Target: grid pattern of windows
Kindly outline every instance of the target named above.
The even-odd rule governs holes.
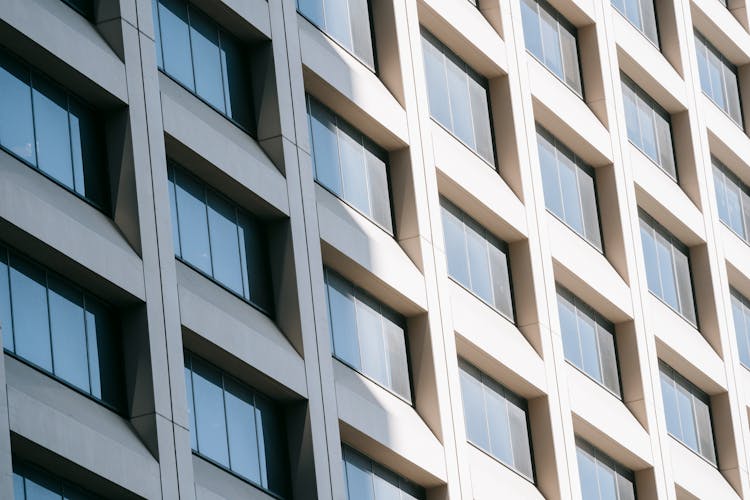
[[[570,362],[614,394],[620,395],[619,375],[614,338],[614,326],[589,306],[565,289],[558,287],[557,293],[559,317],[565,357]]]
[[[622,74],[622,89],[628,139],[633,144],[671,177],[676,180],[677,176],[673,149],[671,123],[669,114],[662,108],[628,77]]]
[[[421,30],[430,114],[439,123],[487,162],[495,165],[489,102],[488,85],[486,79],[474,71],[429,32]]]
[[[740,361],[745,367],[750,368],[750,301],[745,297],[735,290],[731,290],[731,297],[734,325],[736,335]]]
[[[532,481],[534,476],[532,462],[531,444],[528,428],[527,402],[522,399],[465,361],[460,360],[459,365],[465,423],[468,441],[485,451],[503,463]]]
[[[714,183],[719,217],[729,228],[746,241],[750,241],[750,189],[735,175],[725,166],[715,158],[712,158]]]
[[[116,409],[121,409],[122,388],[120,362],[120,339],[119,326],[110,308],[88,293],[81,290],[66,280],[0,246],[0,322],[2,329],[4,349],[66,383]]]
[[[327,34],[371,69],[375,70],[375,58],[373,48],[373,41],[368,1],[364,0],[297,0],[297,7],[300,13],[321,30]]]
[[[712,427],[709,397],[669,366],[660,361],[660,374],[662,394],[668,433],[713,464],[717,465]]]
[[[58,476],[28,463],[13,460],[13,478],[14,500],[95,500],[99,498]]]
[[[445,247],[449,276],[512,321],[514,316],[507,245],[496,238],[471,218],[445,199],[441,199],[441,206]]]
[[[542,175],[545,203],[547,208],[578,234],[601,251],[602,245],[596,195],[594,171],[552,135],[544,129],[537,127],[537,138],[539,159]]]
[[[331,270],[325,269],[330,327],[334,356],[409,402],[411,401],[411,393],[406,341],[403,318]]]
[[[274,403],[256,391],[186,350],[184,354],[185,374],[190,427],[191,448],[199,455],[260,487],[282,496],[288,494],[286,443],[283,412]]]
[[[526,48],[529,52],[576,93],[582,97],[583,92],[579,60],[577,40],[577,29],[545,0],[521,0],[523,31]]]
[[[694,302],[688,250],[684,245],[655,221],[652,217],[641,211],[640,216],[640,230],[646,270],[648,289],[693,325],[697,325],[695,306]]]
[[[245,129],[254,132],[252,93],[250,89],[250,80],[248,72],[249,58],[241,44],[205,14],[184,0],[153,0],[158,66],[167,74],[212,107]]]
[[[171,164],[168,173],[174,248],[176,256],[189,265],[208,276],[235,294],[243,298],[265,312],[270,314],[273,305],[266,232],[264,226],[253,216],[198,180],[175,164]]]
[[[654,0],[612,0],[612,4],[629,22],[646,36],[652,43],[658,47],[659,43]]]
[[[0,146],[21,160],[102,209],[109,210],[109,198],[102,124],[96,112],[62,87],[27,66],[14,57],[0,49]]]
[[[742,120],[738,82],[737,68],[729,61],[702,35],[695,31],[695,43],[701,87],[704,93],[738,125],[742,128]]]
[[[307,106],[316,181],[347,202],[388,232],[393,233],[387,166],[387,154],[370,140],[312,97],[307,95]]]
[[[426,497],[422,488],[389,470],[345,445],[341,447],[343,458],[348,500],[422,500]]]
[[[633,472],[616,462],[605,454],[585,441],[578,439],[576,441],[578,465],[582,499],[587,500],[635,500],[636,496]]]

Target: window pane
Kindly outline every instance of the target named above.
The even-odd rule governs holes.
[[[324,10],[323,0],[298,0],[297,2],[298,10],[313,23],[323,29],[325,29]]]
[[[711,81],[711,91],[710,96],[716,105],[725,110],[727,109],[727,104],[725,98],[722,69],[721,61],[718,58],[710,49],[708,52],[708,63],[709,77]]]
[[[470,287],[470,283],[468,267],[468,257],[466,247],[466,242],[465,229],[461,220],[446,205],[441,205],[441,209],[444,232],[444,241],[449,275],[460,283],[467,287]]]
[[[118,407],[121,406],[122,385],[121,370],[121,355],[119,327],[110,310],[88,295],[84,298],[86,302],[86,329],[89,369],[92,395]]]
[[[215,23],[195,8],[190,8],[190,39],[194,69],[196,93],[210,104],[222,112],[226,112],[223,88],[221,63],[219,47],[219,32]]]
[[[477,81],[470,77],[468,80],[471,105],[474,127],[474,134],[476,141],[476,149],[479,155],[487,161],[494,164],[494,157],[491,125],[489,112],[488,93],[486,88]]]
[[[599,365],[599,359],[597,345],[597,335],[594,322],[591,318],[578,311],[578,326],[582,352],[584,371],[596,380],[602,382],[602,376]]]
[[[13,336],[13,330],[11,308],[11,304],[8,261],[7,251],[2,247],[0,247],[0,328],[2,335],[2,344],[4,348],[12,352],[15,351]]]
[[[616,480],[614,470],[605,463],[598,459],[598,469],[597,474],[599,485],[600,498],[603,500],[618,500],[617,495]]]
[[[348,495],[348,500],[375,500],[373,486],[370,461],[366,459],[358,454],[344,451],[344,456]]]
[[[677,395],[673,380],[666,374],[662,371],[660,374],[662,395],[664,404],[666,424],[668,432],[677,438],[682,440],[682,432],[679,412],[677,404]]]
[[[482,236],[483,229],[466,220],[467,253],[468,252],[471,286],[471,290],[486,302],[492,304],[494,303],[492,285],[488,265],[488,257],[487,242]]]
[[[674,309],[680,311],[677,293],[675,271],[673,267],[672,256],[672,249],[670,243],[661,234],[656,233],[656,249],[662,289],[660,297],[669,305]]]
[[[251,85],[247,69],[250,63],[243,49],[225,33],[221,31],[221,62],[223,74],[224,91],[226,111],[228,116],[247,129],[252,129],[254,125]]]
[[[672,140],[670,124],[668,120],[660,114],[655,112],[654,115],[657,139],[658,140],[659,156],[655,159],[658,163],[671,177],[675,178],[676,176]]]
[[[83,294],[53,276],[49,276],[48,286],[52,347],[55,374],[64,380],[85,391],[90,391],[88,367],[86,335],[84,320]]]
[[[539,59],[543,58],[542,38],[539,21],[538,6],[534,0],[522,0],[521,4],[522,12],[522,20],[525,45],[527,49]]]
[[[716,463],[716,459],[710,414],[708,404],[693,396],[695,415],[695,419],[697,427],[699,442],[699,453],[713,463]]]
[[[693,450],[698,450],[697,431],[694,418],[692,400],[692,395],[683,387],[678,384],[676,388],[676,396],[682,433],[680,437],[681,441]]]
[[[164,64],[164,70],[171,76],[190,89],[195,89],[190,50],[190,38],[188,26],[187,4],[182,0],[159,0],[160,31]]]
[[[379,312],[379,305],[368,297],[364,296],[360,293],[357,298],[357,331],[359,339],[363,372],[388,388],[389,378],[383,334],[382,318]]]
[[[357,369],[361,368],[359,344],[357,333],[355,306],[353,296],[353,287],[349,284],[328,272],[326,276],[328,287],[329,310],[333,341],[333,347],[335,355]]]
[[[545,204],[547,208],[560,217],[564,218],[565,212],[563,207],[562,196],[560,189],[560,182],[558,170],[557,153],[551,138],[548,139],[547,134],[539,133],[537,135],[540,166],[542,175]]]
[[[352,44],[348,0],[325,0],[326,22],[326,29],[329,34],[346,48],[352,51]]]
[[[157,60],[157,66],[162,69],[164,66],[161,42],[162,37],[160,32],[159,17],[158,13],[159,7],[159,0],[152,0],[152,17],[154,29],[154,35],[156,48]]]
[[[441,51],[432,43],[432,37],[423,34],[423,44],[425,69],[428,91],[430,115],[451,131],[453,129],[451,119],[450,103],[448,95],[448,89],[445,68],[445,59]]]
[[[679,301],[680,305],[679,310],[684,317],[694,324],[696,322],[695,311],[690,273],[688,257],[676,248],[672,251],[675,259],[675,268],[679,293]]]
[[[741,203],[741,193],[739,187],[728,179],[727,179],[724,185],[724,189],[726,213],[726,222],[731,228],[734,231],[742,237],[744,234],[743,213]]]
[[[460,377],[467,437],[468,440],[483,449],[488,451],[491,449],[485,410],[484,401],[483,388],[478,378],[478,374],[471,367],[460,366]]]
[[[193,358],[192,363],[198,449],[201,454],[224,466],[229,467],[224,400],[222,388],[222,377],[219,371],[208,365],[197,358]]]
[[[640,223],[641,231],[641,238],[648,285],[648,289],[659,296],[661,296],[661,286],[659,268],[656,246],[656,242],[653,229],[642,219]]]
[[[585,233],[585,238],[595,246],[600,249],[602,248],[598,211],[596,200],[595,187],[595,181],[593,175],[585,171],[579,167],[577,172],[579,191],[582,206],[581,207],[583,214]]]
[[[577,42],[574,34],[570,32],[561,24],[559,29],[562,55],[564,63],[564,80],[570,87],[579,93],[583,92],[582,91],[581,81],[579,67]]]
[[[375,499],[380,500],[401,500],[401,493],[399,489],[399,478],[393,473],[381,467],[376,467],[373,463],[373,473],[374,491]]]
[[[640,126],[638,120],[638,111],[636,99],[634,92],[623,82],[622,88],[623,96],[623,100],[625,112],[626,124],[628,138],[636,145],[640,147],[641,142],[640,133]]]
[[[208,204],[208,219],[213,275],[215,279],[233,291],[241,295],[243,294],[243,285],[238,236],[236,209],[231,203],[209,190],[207,194]]]
[[[742,126],[738,85],[738,81],[736,73],[729,68],[725,62],[723,69],[725,86],[727,94],[727,111],[729,115],[738,125]]]
[[[564,78],[561,50],[558,29],[558,24],[553,15],[540,5],[540,23],[543,48],[544,52],[543,57],[543,61],[544,65],[559,77]]]
[[[360,58],[370,67],[374,67],[374,60],[370,25],[369,12],[367,0],[349,0],[349,16],[351,27],[353,42],[353,52]]]
[[[750,333],[746,327],[746,317],[748,313],[747,309],[740,299],[738,299],[733,293],[732,298],[732,307],[734,324],[738,347],[740,361],[746,366],[750,366],[750,346],[748,346],[748,337]]]
[[[371,215],[368,194],[367,177],[364,150],[361,141],[361,134],[340,120],[338,124],[339,128],[339,150],[343,181],[343,197],[356,208],[369,216]]]
[[[594,457],[579,447],[577,450],[577,457],[579,472],[579,477],[581,485],[582,500],[599,500],[599,495],[597,473],[597,469]]]
[[[51,372],[52,367],[46,282],[46,277],[44,272],[23,260],[11,257],[11,266],[10,279],[12,294],[12,308],[14,321],[15,351],[18,355]]]
[[[177,205],[181,243],[181,255],[189,263],[207,274],[212,274],[204,187],[190,176],[176,172],[176,185]]]
[[[69,117],[73,158],[75,191],[105,208],[109,198],[107,172],[105,158],[105,149],[101,124],[93,112],[73,98],[69,98]]]
[[[618,487],[618,500],[636,500],[635,489],[635,485],[633,480],[622,475],[618,475],[617,479]]]
[[[489,259],[494,299],[494,306],[509,318],[513,318],[513,311],[511,289],[509,271],[507,256],[506,252],[491,242],[488,242]]]
[[[12,58],[0,52],[0,107],[3,111],[3,117],[0,121],[0,144],[14,154],[31,163],[36,165],[36,154],[32,110],[32,97],[29,71],[22,65],[18,63]]]
[[[561,152],[558,152],[559,170],[564,209],[564,219],[571,228],[579,234],[584,235],[584,229],[579,197],[577,175],[577,167],[573,161],[567,156]]]
[[[287,475],[288,465],[286,450],[287,444],[285,438],[285,422],[283,413],[273,402],[264,397],[256,396],[255,400],[256,412],[256,426],[258,430],[258,437],[260,450],[261,478],[261,485],[282,496],[287,494],[289,480]]]
[[[484,394],[487,411],[487,417],[490,440],[490,450],[494,456],[503,462],[511,466],[514,465],[513,451],[511,439],[508,404],[502,394],[493,387],[486,385],[484,389]]]
[[[25,476],[25,491],[27,500],[61,500],[61,496],[62,490],[60,482],[50,477],[35,470],[27,469]]]
[[[258,448],[258,438],[256,434],[254,396],[250,391],[230,378],[225,378],[226,419],[228,432],[229,452],[232,470],[256,483],[260,484],[260,468]]]
[[[514,463],[514,468],[529,478],[533,478],[533,471],[531,459],[530,442],[527,423],[527,415],[525,410],[509,399],[508,401],[510,432],[512,440]]]
[[[643,152],[654,161],[658,163],[660,159],[657,151],[656,134],[654,123],[654,113],[650,106],[644,100],[638,100],[638,121],[641,134],[641,141],[640,146]]]
[[[342,194],[342,184],[339,166],[339,156],[334,115],[316,101],[311,99],[309,101],[314,164],[316,180],[339,196]]]
[[[186,394],[188,406],[188,417],[190,429],[190,433],[191,449],[197,451],[197,443],[196,432],[197,432],[195,420],[195,412],[193,396],[192,372],[189,366],[190,360],[189,355],[185,354],[185,370],[186,390]]]
[[[640,2],[642,17],[642,29],[644,33],[655,45],[659,46],[658,37],[658,33],[654,5],[653,0],[641,0]]]
[[[473,133],[473,123],[471,113],[471,106],[467,78],[463,63],[451,54],[446,54],[446,70],[450,102],[453,121],[453,133],[471,148],[476,150],[476,146]]]
[[[365,151],[369,197],[371,204],[371,214],[374,220],[389,232],[392,232],[392,222],[390,202],[390,194],[389,190],[386,166],[384,161],[378,155],[373,152],[371,147],[366,147]]]
[[[394,319],[384,316],[383,321],[385,346],[389,372],[390,388],[407,400],[411,399],[410,383],[406,349],[405,334],[403,329]]]
[[[604,385],[616,394],[620,394],[620,389],[618,373],[618,369],[615,351],[614,336],[608,331],[600,325],[597,325],[597,329],[599,345],[599,353],[601,361],[603,380]]]
[[[696,36],[696,50],[700,81],[702,90],[710,96],[712,92],[711,87],[711,81],[708,63],[707,49],[700,39]]]
[[[14,500],[25,500],[24,481],[23,477],[14,472],[13,475],[13,482]]]
[[[576,310],[572,303],[558,293],[558,308],[565,358],[570,361],[579,368],[583,369],[583,363],[579,341]]]
[[[173,244],[176,257],[181,257],[180,243],[179,238],[179,223],[177,211],[175,188],[175,176],[174,169],[168,166],[168,191],[170,202],[170,213],[173,236]]]
[[[241,262],[247,271],[247,279],[246,286],[249,290],[249,300],[253,303],[269,313],[273,307],[272,284],[270,271],[266,232],[260,221],[238,209],[238,222],[241,257]]]
[[[67,97],[64,91],[55,85],[42,78],[36,78],[34,82],[33,99],[34,117],[38,163],[40,169],[70,189],[74,189],[74,185],[67,105]]]

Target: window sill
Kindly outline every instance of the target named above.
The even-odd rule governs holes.
[[[547,71],[559,81],[568,89],[579,99],[588,107],[588,105],[584,98],[583,88],[580,92],[574,88],[569,84],[561,77],[552,70],[542,61],[534,54],[530,50],[526,49],[526,53],[530,56],[537,62]],[[582,79],[582,75],[580,71],[580,56],[579,58],[579,74]],[[582,84],[583,87],[583,81]]]
[[[560,222],[573,233],[591,247],[599,254],[606,258],[606,256],[603,248],[600,248],[586,238],[577,231],[563,219],[559,216],[553,211],[545,206],[547,212]],[[599,227],[600,239],[602,235],[601,232],[601,223],[599,223]]]
[[[184,84],[171,75],[164,69],[160,66],[157,66],[158,71],[166,77],[210,109],[222,117],[234,126],[255,140],[257,140],[256,134],[252,130],[236,121],[214,106]]]
[[[342,365],[358,374],[387,392],[407,405],[411,408],[415,408],[414,402],[408,399],[389,388],[362,371],[341,358],[334,353],[332,353],[332,358],[341,363]],[[411,366],[409,363],[410,392],[413,392],[411,377]]]
[[[675,442],[689,451],[711,466],[713,468],[719,470],[718,463],[714,463],[686,444],[667,430],[667,435]],[[712,434],[713,432],[713,421],[712,423]]]
[[[700,330],[698,324],[692,322],[684,316],[681,312],[677,310],[649,289],[649,294],[658,300],[662,304],[675,314],[684,322],[700,334]],[[696,315],[697,317],[697,310]]]
[[[494,164],[489,161],[483,157],[476,151],[467,144],[441,123],[431,115],[430,116],[431,121],[443,130],[470,152],[494,171],[497,172],[498,170],[497,163]],[[493,136],[493,154],[497,154],[494,150],[495,141]]]
[[[515,327],[517,327],[514,317],[515,315],[515,305],[511,290],[511,302],[513,306],[513,317],[510,317],[505,313],[501,311],[486,301],[463,284],[449,274],[448,273],[448,278],[455,284],[475,298],[482,304],[490,309],[496,314],[497,314],[510,323]]]
[[[175,254],[175,260],[185,265],[189,269],[197,273],[215,285],[241,301],[257,310],[264,315],[268,317],[273,323],[274,321],[273,313],[254,303],[250,300],[232,290],[205,272],[199,269],[181,257]]]
[[[471,441],[467,438],[467,444],[474,448],[491,459],[495,462],[501,465],[515,474],[524,480],[536,486],[535,479],[535,468],[533,458],[533,450],[530,450],[532,457],[532,477],[529,477],[520,472],[493,455],[488,451],[476,444]]]
[[[221,464],[191,448],[191,451],[194,456],[223,471],[231,475],[239,480],[264,493],[278,500],[284,500],[284,497],[271,491],[243,476],[233,471],[229,468]]]

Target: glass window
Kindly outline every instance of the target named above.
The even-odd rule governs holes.
[[[263,225],[254,217],[237,206],[184,170],[170,160],[168,170],[169,189],[172,216],[176,218],[173,222],[176,256],[189,265],[207,275],[235,294],[243,298],[268,314],[272,309],[272,299],[265,231]]]
[[[203,100],[212,107],[245,129],[254,132],[252,93],[247,72],[249,57],[241,43],[200,10],[184,0],[153,0],[154,4],[157,57],[160,69]]]
[[[533,481],[533,471],[530,438],[528,428],[527,402],[513,393],[465,361],[459,360],[460,376],[467,436],[468,441],[485,451],[506,465]]]
[[[370,22],[369,6],[367,0],[297,0],[297,7],[298,11],[321,30],[326,33],[369,68],[375,71],[375,60],[373,48],[373,37]]]
[[[109,198],[104,147],[103,127],[98,114],[60,86],[25,65],[13,56],[0,50],[0,147],[42,172],[59,183],[102,209],[108,209]]]
[[[734,289],[731,290],[732,302],[732,308],[734,324],[740,360],[743,365],[750,369],[750,301]]]
[[[566,359],[592,378],[616,395],[620,396],[619,372],[615,353],[614,326],[602,316],[566,289],[558,287],[557,292],[558,308],[565,355]]]
[[[745,241],[750,243],[750,188],[746,185],[724,165],[712,156],[715,190],[719,215],[720,219],[733,231]]]
[[[652,0],[612,0],[612,5],[636,28],[641,32],[658,48],[659,43],[654,1]]]
[[[190,352],[184,351],[187,397],[190,409],[191,443],[194,452],[214,463],[228,469],[254,484],[281,496],[288,494],[288,465],[286,453],[286,440],[283,428],[283,413],[277,405],[249,387]]]
[[[62,478],[48,471],[26,462],[13,458],[13,487],[15,500],[44,500],[48,499],[71,500],[95,500],[101,498],[86,491]]]
[[[371,460],[348,446],[342,445],[342,454],[347,491],[347,499],[354,500],[422,500],[426,497],[424,490],[419,486],[387,469],[383,466]]]
[[[582,97],[583,93],[579,63],[577,40],[577,29],[545,0],[522,0],[522,20],[525,44],[528,51],[578,95]]]
[[[649,290],[682,316],[693,325],[697,326],[696,313],[690,272],[688,248],[672,235],[645,212],[640,211],[640,219],[641,237]]]
[[[710,401],[708,396],[669,366],[660,361],[660,376],[668,433],[713,464],[717,465],[710,412]]]
[[[738,78],[737,67],[727,59],[699,32],[694,31],[701,86],[704,93],[735,122],[738,126],[743,127],[738,85]]]
[[[597,206],[594,171],[552,135],[541,127],[537,127],[537,138],[546,207],[576,232],[601,251],[602,245]]]
[[[116,409],[121,409],[122,383],[120,363],[120,332],[113,312],[99,300],[60,277],[0,246],[0,321],[2,325],[5,350],[49,373],[66,383]]]
[[[88,18],[93,18],[94,12],[94,0],[64,0],[62,1],[69,5],[83,15]]]
[[[625,110],[628,139],[673,179],[677,179],[672,142],[671,121],[668,113],[662,108],[631,80],[626,75],[621,74],[622,87]]]
[[[348,203],[388,232],[393,233],[388,176],[387,153],[376,145],[369,139],[308,94],[307,106],[313,152],[313,161],[316,180],[334,194]]]
[[[441,208],[444,231],[444,237],[449,276],[509,319],[514,320],[507,244],[496,238],[462,211],[445,199],[441,198]]]
[[[350,366],[411,403],[411,393],[404,321],[400,316],[331,270],[325,269],[329,317],[332,339],[334,356]]]
[[[635,487],[635,481],[633,472],[616,462],[601,451],[581,439],[576,439],[576,447],[582,498],[584,500],[634,500],[636,496]]]
[[[489,112],[489,97],[487,80],[473,70],[430,33],[422,29],[423,51],[430,111],[432,117],[488,163],[495,165],[494,149],[492,135],[492,125]]]

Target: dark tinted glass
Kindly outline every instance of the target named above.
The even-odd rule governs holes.
[[[100,498],[90,493],[60,477],[48,471],[35,466],[29,463],[13,459],[13,487],[15,500],[95,500]]]

